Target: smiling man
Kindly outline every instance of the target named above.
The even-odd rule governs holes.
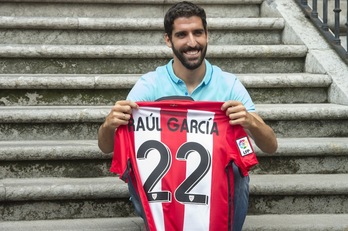
[[[208,38],[207,25],[204,11],[196,10],[194,15],[190,7],[185,8],[183,7],[179,18],[175,11],[175,7],[168,11],[165,17],[164,23],[165,31],[165,41],[168,47],[172,48],[174,54],[173,61],[173,67],[175,75],[185,82],[188,92],[192,92],[202,81],[205,75],[205,65],[204,61],[208,44]],[[184,3],[187,5],[190,3]]]
[[[126,100],[117,101],[101,126],[98,133],[98,140],[99,148],[107,154],[115,150],[120,150],[120,146],[130,146],[127,142],[122,142],[117,131],[118,127],[129,124],[134,118],[133,112],[138,112],[140,102],[153,102],[161,98],[173,96],[178,97],[188,96],[195,101],[207,101],[207,105],[213,105],[208,102],[222,102],[218,110],[223,112],[231,126],[241,126],[254,141],[257,146],[265,153],[274,153],[277,148],[277,140],[273,131],[256,112],[254,104],[247,91],[235,75],[222,70],[205,59],[208,45],[208,34],[205,10],[194,4],[185,1],[176,4],[169,9],[164,17],[164,27],[165,31],[164,38],[166,45],[173,50],[173,58],[165,65],[159,67],[155,70],[144,75],[138,80],[128,95]],[[227,221],[229,229],[235,231],[241,230],[247,213],[249,192],[249,177],[242,173],[243,169],[232,162],[233,170],[231,170],[233,174],[232,181],[227,183],[232,197],[228,203],[230,214],[223,214],[220,218]],[[133,174],[128,180],[132,201],[139,215],[146,219],[142,205],[147,202],[140,199],[131,181],[135,178]],[[249,147],[248,139],[242,138],[243,148],[248,147],[248,153],[252,151]],[[121,154],[115,152],[113,161],[117,161]],[[227,137],[228,142],[236,142],[236,137]],[[172,224],[166,224],[165,230],[179,230],[168,228]],[[201,110],[210,111],[216,110],[208,107]],[[153,218],[158,221],[163,220],[162,216]],[[171,169],[171,171],[182,171],[179,169]],[[121,174],[125,173],[112,170],[111,171]],[[222,214],[212,214],[212,216],[219,216]],[[219,181],[219,179],[212,179],[211,181]],[[178,139],[178,137],[171,137],[171,139]],[[135,182],[139,185],[143,182]],[[198,215],[201,209],[197,209]],[[207,230],[212,229],[207,226]]]

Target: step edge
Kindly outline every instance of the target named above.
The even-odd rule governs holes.
[[[114,177],[92,178],[21,178],[17,179],[13,178],[3,179],[0,180],[0,201],[20,201],[39,200],[43,201],[48,200],[77,199],[125,198],[129,197],[128,186],[116,176]],[[348,195],[348,182],[347,180],[348,174],[308,174],[286,175],[258,175],[250,174],[250,195],[255,195],[270,196],[274,195],[281,196],[289,196],[300,195],[304,196],[313,195],[330,195],[334,196],[343,195]]]
[[[13,16],[0,16],[0,29],[22,29],[26,30],[37,29],[45,30],[49,29],[56,30],[130,30],[151,31],[158,30],[163,31],[163,18],[117,18],[83,17],[35,17]],[[207,18],[208,26],[209,31],[210,30],[283,30],[285,26],[285,21],[281,18]]]
[[[120,198],[129,198],[128,186],[116,176],[112,177],[84,178],[63,178],[59,177],[35,178],[10,178],[0,179],[0,201],[36,201],[59,200],[66,200],[73,199],[71,200],[88,199],[103,199],[107,198],[111,199]]]
[[[36,3],[40,2],[45,3],[96,3],[101,4],[99,3],[114,4],[124,4],[124,3],[128,4],[132,3],[133,4],[160,4],[171,5],[177,2],[178,1],[172,0],[131,0],[133,1],[125,0],[11,0],[13,2],[22,2],[31,3],[35,2]],[[237,4],[258,5],[259,5],[264,1],[262,0],[247,0],[249,1],[241,0],[215,0],[213,4],[211,0],[191,0],[193,3],[198,4],[216,5],[223,4],[228,4],[232,5]],[[9,0],[0,0],[0,2],[8,2]]]
[[[17,44],[13,45],[8,45],[0,44],[0,57],[3,58],[76,58],[89,59],[93,58],[97,59],[108,58],[141,58],[172,58],[172,50],[164,45],[153,46],[107,45],[27,45],[29,44],[21,45]],[[307,47],[303,45],[221,45],[212,45],[208,47],[208,53],[207,58],[257,58],[261,57],[266,58],[304,58],[307,54]]]
[[[112,153],[106,154],[102,153],[98,147],[97,140],[44,140],[25,140],[21,141],[0,141],[0,161],[24,161],[47,160],[69,160],[92,159],[111,159],[113,154]],[[276,153],[271,155],[263,152],[255,145],[253,147],[258,157],[267,157],[269,158],[283,156],[303,157],[342,156],[346,156],[348,152],[348,137],[341,137],[313,138],[306,137],[302,138],[278,138],[278,149]]]
[[[247,215],[245,223],[242,230],[247,231],[262,230],[273,231],[279,230],[288,231],[296,231],[300,230],[313,231],[326,231],[330,230],[337,231],[348,230],[348,214],[275,214],[273,215],[265,214],[263,215]]]
[[[0,74],[0,89],[130,89],[142,75],[141,74],[127,75],[65,75],[42,75],[44,74],[34,75],[27,74],[22,75],[12,74],[13,75]],[[261,75],[253,74],[236,74],[236,77],[248,88],[291,88],[296,87],[300,88],[313,87],[329,87],[332,82],[332,78],[325,74],[309,74],[305,73],[289,74],[280,73],[278,74],[265,74]]]
[[[39,123],[55,123],[53,122],[66,123],[103,122],[106,116],[111,109],[111,106],[7,106],[3,107],[0,107],[0,120],[3,123],[28,123],[32,122]],[[265,120],[284,120],[288,121],[295,120],[343,120],[348,119],[348,106],[328,103],[326,104],[260,104],[256,104],[257,113]],[[23,112],[27,116],[23,117]]]
[[[280,196],[311,195],[330,195],[334,196],[341,195],[348,195],[348,174],[275,174],[277,175],[269,174],[262,175],[254,174],[250,174],[250,194],[253,195],[271,196],[274,195]]]

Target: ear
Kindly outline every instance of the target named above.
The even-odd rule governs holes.
[[[172,44],[169,37],[167,33],[164,34],[164,38],[166,45],[170,48],[172,48]]]
[[[207,43],[209,43],[208,29],[206,29],[206,32],[205,32],[207,40]]]

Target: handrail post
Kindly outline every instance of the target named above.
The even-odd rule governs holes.
[[[348,58],[348,0],[347,0],[346,15],[346,21],[345,25],[346,27],[346,58]]]
[[[311,14],[313,18],[318,18],[318,11],[317,4],[317,0],[313,0],[312,3],[312,10]]]
[[[307,0],[301,0],[301,4],[305,6],[309,5],[308,4]]]
[[[335,36],[334,41],[337,45],[340,45],[340,37],[339,39],[340,33],[340,16],[339,18],[341,10],[340,7],[340,0],[335,0],[335,7],[333,11],[334,11],[335,15],[335,25],[334,32]]]
[[[324,0],[323,3],[323,21],[322,28],[324,31],[328,31],[329,30],[328,21],[328,0]]]

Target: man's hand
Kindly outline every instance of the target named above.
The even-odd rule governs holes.
[[[100,127],[98,133],[98,144],[101,151],[105,153],[109,153],[113,151],[114,141],[114,135],[115,131],[119,126],[128,124],[129,120],[131,116],[132,110],[138,108],[137,104],[131,101],[125,100],[117,101],[106,118],[104,122]]]
[[[119,126],[128,124],[129,118],[130,120],[131,114],[133,109],[138,108],[137,104],[131,101],[125,100],[121,100],[123,101],[117,101],[106,118],[105,121],[102,126],[107,129],[112,130],[114,130],[119,127]]]
[[[228,101],[223,104],[221,109],[226,112],[226,114],[229,118],[230,119],[229,123],[232,125],[237,125],[237,124],[242,126],[246,129],[248,129],[254,125],[255,124],[254,120],[255,118],[247,111],[245,107],[241,102],[237,101],[231,101]]]
[[[232,125],[241,125],[254,140],[256,144],[263,152],[270,153],[274,153],[277,149],[278,146],[275,134],[272,128],[268,126],[258,114],[254,112],[249,113],[241,102],[235,101],[227,101],[222,105],[221,109],[226,112],[226,114],[230,119],[229,123]]]

